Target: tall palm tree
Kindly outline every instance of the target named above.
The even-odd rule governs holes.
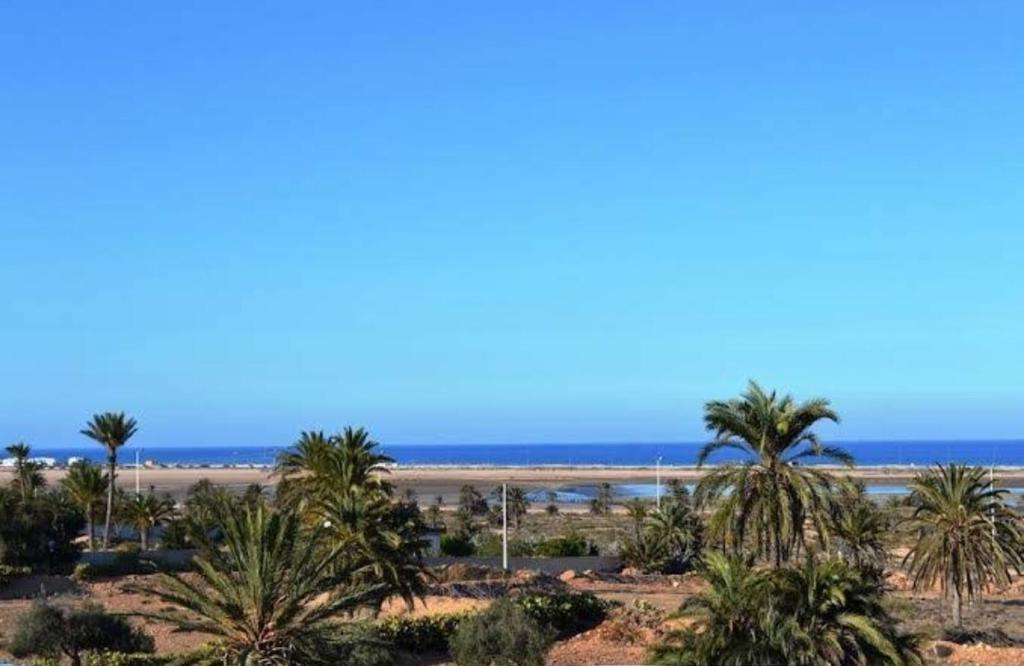
[[[751,380],[748,390],[739,399],[707,402],[704,419],[707,430],[714,432],[714,439],[702,448],[697,459],[697,467],[703,467],[713,453],[725,449],[739,451],[743,459],[716,466],[704,475],[695,492],[695,501],[698,507],[717,504],[707,528],[714,538],[731,539],[735,550],[742,551],[749,538],[757,555],[774,559],[776,566],[789,560],[802,547],[806,547],[805,522],[811,521],[821,539],[827,542],[829,517],[835,480],[828,472],[801,463],[810,459],[821,459],[852,466],[853,458],[841,449],[823,444],[811,428],[821,420],[839,422],[839,417],[824,398],[798,403],[790,396],[767,392]]]
[[[377,445],[363,429],[346,428],[340,435],[326,436],[321,432],[303,432],[293,448],[278,457],[277,471],[285,485],[283,504],[300,513],[309,529],[326,529],[326,536],[332,545],[343,545],[337,566],[345,570],[352,584],[382,579],[411,606],[416,597],[425,594],[427,573],[422,557],[429,545],[422,537],[425,526],[416,503],[394,502],[394,488],[384,477],[392,459],[377,452]]]
[[[174,516],[175,510],[174,500],[167,496],[161,497],[157,496],[152,487],[147,494],[139,494],[130,496],[124,499],[121,511],[125,521],[137,530],[139,535],[141,548],[144,552],[149,549],[149,535],[151,530],[159,525],[164,523]]]
[[[114,500],[116,480],[117,455],[118,449],[125,445],[137,431],[137,423],[135,419],[128,417],[122,412],[107,412],[100,414],[95,414],[80,433],[94,440],[103,445],[107,452],[108,474],[108,491],[103,542],[103,549],[109,548],[111,524],[114,508]]]
[[[6,452],[13,457],[15,477],[13,483],[19,494],[23,504],[27,505],[37,490],[45,485],[45,479],[40,472],[41,466],[30,460],[31,451],[30,447],[22,442],[19,442],[6,447]]]
[[[81,507],[85,515],[87,528],[89,549],[95,550],[95,512],[101,505],[108,488],[108,478],[99,466],[91,464],[85,461],[78,461],[70,467],[67,474],[61,482],[75,503]]]
[[[917,532],[918,538],[905,558],[915,587],[931,587],[938,583],[946,597],[952,597],[951,610],[953,623],[961,627],[963,599],[974,600],[987,586],[1009,584],[1011,568],[1019,572],[1024,564],[1024,540],[1019,517],[1004,502],[1007,490],[993,488],[985,479],[983,468],[951,464],[947,466],[938,465],[917,477],[911,485],[910,504],[915,508],[907,523]]]
[[[305,535],[297,516],[273,512],[261,501],[255,507],[223,511],[217,521],[225,536],[220,548],[205,548],[195,557],[195,578],[176,574],[160,574],[156,583],[141,590],[176,608],[147,616],[171,624],[182,630],[206,634],[215,638],[211,663],[239,666],[283,666],[287,664],[323,664],[340,663],[337,657],[337,622],[359,609],[382,599],[384,585],[353,587],[343,584],[343,576],[335,570],[336,559],[343,554],[344,545],[329,547],[321,530]]]
[[[837,559],[821,562],[809,557],[802,566],[757,572],[739,557],[728,558],[718,553],[709,553],[705,560],[706,591],[684,602],[679,614],[694,621],[687,628],[670,633],[668,640],[653,650],[654,664],[716,664],[722,666],[764,666],[782,664],[813,666],[824,664],[870,664],[904,666],[922,664],[915,637],[898,633],[896,623],[882,605],[883,594],[875,579],[865,578],[859,570]]]

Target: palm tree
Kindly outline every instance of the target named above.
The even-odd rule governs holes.
[[[19,442],[6,447],[7,453],[14,458],[14,465],[15,477],[13,484],[17,490],[24,505],[28,504],[37,489],[45,486],[45,480],[40,471],[41,465],[29,460],[31,453],[30,447],[22,442]]]
[[[911,485],[910,504],[915,508],[907,523],[918,533],[918,539],[905,558],[915,588],[940,585],[944,595],[952,598],[951,608],[953,624],[962,627],[962,607],[964,596],[973,601],[985,589],[992,585],[1007,585],[1010,581],[1010,569],[1020,572],[1024,559],[1024,541],[1018,516],[1005,504],[1004,497],[1009,491],[995,488],[985,481],[983,468],[951,464],[947,466],[939,465],[918,476]]]
[[[703,527],[698,517],[687,504],[681,501],[663,502],[662,507],[651,514],[647,520],[646,530],[655,541],[661,545],[668,566],[674,569],[682,569],[687,567],[699,556],[703,543]]]
[[[838,556],[856,566],[878,569],[884,566],[887,554],[885,540],[890,530],[890,525],[886,515],[866,495],[863,484],[859,482],[851,482],[852,484],[843,494],[833,516],[831,527],[835,539]]]
[[[695,493],[697,507],[709,506],[717,503],[708,527],[713,538],[731,539],[737,553],[751,540],[757,555],[774,559],[776,566],[789,560],[801,546],[806,547],[805,523],[810,520],[822,540],[827,542],[828,526],[834,483],[832,476],[825,471],[800,464],[804,460],[817,458],[852,466],[853,458],[842,449],[823,445],[811,428],[821,420],[839,422],[839,417],[824,398],[798,403],[789,395],[780,397],[774,392],[766,392],[752,380],[747,391],[739,399],[708,402],[705,406],[705,426],[716,435],[698,454],[697,465],[702,468],[713,453],[727,448],[743,454],[742,461],[723,464],[706,473],[699,483]]]
[[[61,483],[68,492],[74,502],[81,507],[85,515],[88,535],[89,550],[95,550],[95,531],[94,518],[96,509],[100,507],[108,487],[108,478],[99,466],[91,464],[85,461],[79,461],[72,465]]]
[[[721,666],[767,666],[785,662],[769,651],[770,646],[764,635],[760,612],[766,606],[768,581],[764,576],[758,576],[740,557],[727,557],[715,551],[705,557],[703,575],[708,587],[701,593],[688,599],[680,608],[678,614],[691,620],[691,627],[669,633],[666,641],[652,649],[652,663],[697,665],[714,663]]]
[[[80,433],[102,444],[106,448],[108,467],[108,491],[103,544],[104,549],[109,549],[111,524],[114,508],[114,502],[117,460],[117,452],[137,431],[137,422],[123,413],[106,412],[102,414],[95,414]]]
[[[321,529],[304,538],[299,518],[293,514],[273,513],[262,502],[253,507],[223,512],[217,521],[224,534],[223,548],[206,548],[195,558],[196,579],[176,574],[160,574],[155,584],[142,590],[177,608],[147,616],[173,625],[182,630],[202,633],[216,638],[211,663],[236,666],[337,663],[338,640],[336,622],[363,607],[381,601],[385,586],[350,587],[342,584],[343,577],[334,567],[345,546],[328,547]]]
[[[149,533],[155,527],[166,522],[175,515],[175,503],[169,496],[157,497],[152,486],[147,494],[137,494],[124,499],[121,511],[125,521],[137,530],[139,535],[141,548],[144,552],[149,549]]]
[[[351,584],[383,580],[411,606],[415,597],[424,595],[427,572],[421,559],[429,544],[422,537],[425,526],[416,503],[394,502],[393,487],[383,478],[392,459],[376,452],[377,445],[363,429],[346,428],[341,434],[328,437],[320,432],[303,432],[292,450],[279,456],[277,469],[286,484],[284,505],[296,509],[311,530],[324,528],[332,544],[343,546],[337,567],[345,570]]]
[[[882,591],[873,578],[863,576],[859,570],[839,560],[819,562],[809,557],[802,566],[757,572],[739,557],[728,558],[718,553],[709,553],[704,562],[708,589],[684,603],[679,614],[693,621],[687,628],[673,632],[667,641],[653,650],[655,664],[715,664],[723,666],[764,666],[782,664],[814,666],[822,664],[884,664],[902,666],[922,664],[915,637],[897,633],[894,620],[882,605]]]
[[[521,518],[528,513],[530,502],[526,492],[523,488],[516,486],[508,486],[505,492],[506,509],[508,517],[512,519],[514,529],[519,530]],[[499,508],[502,500],[503,490],[502,486],[497,486],[492,494],[498,503]]]

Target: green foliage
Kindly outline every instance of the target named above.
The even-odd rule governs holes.
[[[686,628],[671,633],[668,640],[654,649],[651,656],[655,664],[716,664],[723,666],[765,666],[783,664],[814,666],[821,664],[863,664],[905,666],[922,664],[915,637],[904,635],[895,630],[896,621],[884,607],[882,589],[877,579],[840,560],[818,562],[809,557],[802,566],[757,572],[741,559],[710,552],[706,557],[704,576],[709,585],[704,592],[687,600],[679,612],[693,622]]]
[[[588,630],[598,625],[606,617],[609,607],[608,603],[591,594],[585,593],[566,593],[562,594],[534,594],[515,597],[513,602],[521,608],[542,627],[553,631],[556,638],[566,638]]]
[[[471,556],[476,552],[476,547],[471,537],[458,534],[445,534],[441,536],[439,548],[441,555],[456,557],[466,557]]]
[[[181,629],[203,633],[216,638],[216,651],[212,658],[223,664],[337,663],[337,652],[351,649],[351,643],[338,633],[336,622],[361,609],[377,607],[388,591],[386,585],[352,585],[351,578],[334,568],[344,544],[329,547],[324,529],[304,537],[298,516],[273,512],[262,504],[239,511],[229,508],[217,519],[224,536],[222,548],[206,547],[194,558],[195,576],[163,574],[142,590],[173,607],[148,616],[174,625]]]
[[[31,572],[31,568],[26,566],[18,566],[4,565],[0,564],[0,590],[7,586],[13,579],[22,576],[29,575]]]
[[[506,599],[500,599],[485,610],[461,622],[451,641],[451,652],[459,666],[543,666],[545,653],[553,638],[553,632],[544,629],[520,606]]]
[[[622,550],[624,564],[652,573],[679,573],[688,570],[698,558],[703,546],[703,526],[698,517],[682,499],[668,498],[662,504],[662,508],[647,515],[643,524],[635,535],[626,541]]]
[[[48,570],[60,567],[78,557],[78,549],[72,542],[84,525],[84,519],[80,510],[62,488],[34,493],[26,504],[17,489],[0,487],[0,563],[19,566],[30,566],[35,570]]]
[[[858,567],[868,567],[881,568],[885,565],[887,554],[885,544],[886,537],[891,531],[891,526],[887,517],[867,496],[862,483],[847,481],[843,490],[841,501],[835,508],[831,526],[836,552],[840,557]]]
[[[589,544],[587,540],[575,533],[563,536],[555,537],[538,542],[533,549],[533,554],[539,557],[577,557],[598,554],[596,547]]]
[[[86,461],[79,461],[72,465],[61,482],[71,498],[83,511],[85,518],[90,550],[95,549],[95,534],[94,519],[96,514],[102,507],[103,500],[108,492],[108,477],[98,465],[94,465]]]
[[[364,429],[346,428],[342,433],[326,437],[322,432],[304,433],[292,448],[279,456],[278,471],[282,476],[283,489],[278,488],[284,510],[297,512],[307,529],[324,529],[326,544],[336,551],[336,558],[332,565],[334,571],[347,577],[346,583],[352,585],[384,583],[410,606],[426,591],[427,571],[422,559],[430,544],[422,536],[426,529],[419,507],[415,502],[395,500],[392,486],[386,479],[387,465],[394,461],[376,451],[378,446]]]
[[[92,578],[95,574],[91,564],[84,562],[80,562],[75,565],[71,575],[72,579],[78,582],[84,582]]]
[[[138,531],[140,539],[141,550],[149,550],[149,534],[152,529],[162,524],[174,516],[175,506],[173,499],[168,495],[158,496],[151,486],[149,492],[144,494],[133,494],[123,498],[118,509],[119,517]]]
[[[80,432],[87,437],[101,444],[106,449],[108,472],[107,502],[105,518],[105,526],[103,538],[103,548],[107,549],[110,543],[111,529],[114,510],[115,486],[117,466],[117,451],[129,441],[137,431],[137,422],[123,413],[106,412],[101,414],[94,414],[92,418]]]
[[[83,666],[169,666],[175,662],[176,657],[139,653],[131,653],[111,651],[88,652],[83,659]]]
[[[475,540],[474,555],[484,557],[496,557],[502,555],[502,535],[491,532],[479,534]],[[534,551],[534,544],[521,539],[509,538],[508,549],[510,557],[527,557],[532,555]]]
[[[961,626],[963,597],[973,601],[990,584],[1007,585],[1010,581],[1011,569],[1019,571],[1024,565],[1024,537],[1019,516],[1005,504],[1008,490],[990,487],[981,468],[951,464],[947,466],[938,465],[920,476],[911,484],[910,503],[915,509],[908,523],[919,536],[905,559],[915,587],[931,587],[938,583],[946,596],[952,597],[951,610],[954,624]]]
[[[83,653],[90,651],[142,652],[148,653],[153,651],[153,639],[141,631],[131,626],[124,618],[108,614],[101,606],[90,604],[68,611],[43,603],[37,603],[19,619],[19,624],[9,648],[14,656],[20,658],[31,656],[58,658],[62,655],[66,656],[75,664],[81,663]]]
[[[416,617],[392,616],[380,621],[377,625],[377,632],[380,639],[403,651],[416,654],[446,651],[452,638],[461,622],[472,616],[472,612],[437,614]]]
[[[694,498],[697,507],[713,507],[713,514],[707,526],[711,540],[728,540],[737,554],[751,547],[756,555],[773,559],[777,567],[806,547],[807,524],[811,524],[822,542],[827,546],[836,484],[829,472],[800,463],[816,458],[852,466],[852,457],[841,449],[823,445],[811,428],[821,420],[838,422],[839,418],[824,398],[798,403],[789,395],[778,397],[774,391],[766,392],[755,382],[750,382],[748,391],[738,399],[706,403],[704,421],[708,430],[715,433],[714,440],[701,449],[697,462],[701,468],[715,451],[729,449],[743,453],[746,459],[741,462],[722,464],[706,472],[699,482]]]

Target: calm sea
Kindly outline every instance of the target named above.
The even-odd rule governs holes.
[[[702,443],[584,443],[554,444],[527,444],[381,445],[383,452],[405,465],[486,465],[519,466],[547,465],[614,466],[652,466],[659,457],[663,465],[692,465]],[[958,440],[954,441],[875,441],[836,443],[851,453],[860,465],[926,465],[938,462],[955,462],[1003,466],[1024,466],[1024,440]],[[253,447],[191,446],[137,448],[130,445],[121,450],[120,460],[130,463],[139,449],[141,459],[169,465],[270,465],[283,447]],[[100,446],[83,443],[79,446],[32,449],[35,455],[55,458],[62,463],[75,455],[99,462],[104,458]],[[724,452],[711,462],[729,460],[729,454]]]

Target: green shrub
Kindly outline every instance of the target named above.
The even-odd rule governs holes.
[[[377,626],[378,636],[384,641],[398,649],[411,653],[442,652],[447,650],[451,639],[461,622],[474,614],[471,612],[439,614],[417,617],[389,617],[379,622]]]
[[[484,611],[468,618],[459,624],[450,645],[452,655],[459,666],[543,666],[545,652],[553,639],[554,633],[543,628],[523,608],[507,599],[497,601]]]
[[[26,566],[13,566],[0,564],[0,589],[2,589],[8,585],[14,578],[31,574],[31,568]]]
[[[475,543],[475,550],[474,555],[485,557],[497,557],[502,555],[503,547],[501,535],[489,532],[488,533],[478,536]],[[534,547],[532,543],[518,539],[510,539],[508,544],[509,548],[509,555],[513,557],[527,557],[532,555]]]
[[[566,638],[590,629],[601,623],[607,615],[610,605],[590,593],[566,593],[564,594],[536,594],[517,597],[514,602],[543,627],[554,631],[557,638]]]
[[[142,653],[131,653],[107,651],[87,653],[83,660],[83,666],[166,666],[174,662],[174,657],[161,656]]]
[[[71,576],[72,579],[78,582],[84,582],[93,576],[95,572],[90,564],[85,562],[80,562],[74,566]]]
[[[446,534],[441,536],[440,545],[440,553],[443,555],[457,557],[466,557],[475,554],[475,546],[470,537],[455,534],[451,535]]]
[[[21,617],[9,650],[16,657],[36,656],[58,658],[63,655],[70,657],[73,663],[78,663],[84,653],[94,651],[108,651],[133,653],[149,653],[153,651],[153,639],[142,631],[131,626],[124,618],[108,614],[101,606],[90,604],[68,611],[44,603],[37,603]]]
[[[597,555],[597,549],[587,542],[583,537],[576,535],[559,536],[542,541],[535,546],[534,553],[540,557],[577,557],[589,555]]]

